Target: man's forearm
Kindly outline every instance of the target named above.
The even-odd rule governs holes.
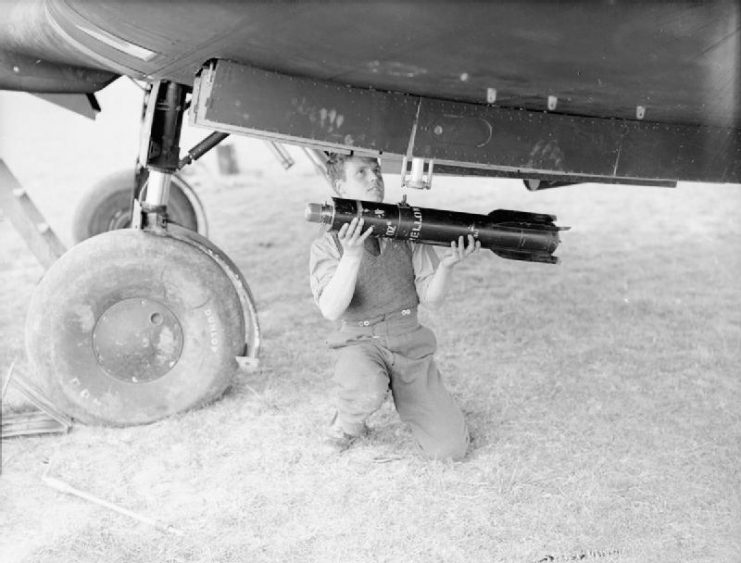
[[[434,306],[442,302],[448,289],[452,276],[453,268],[441,263],[430,280],[427,286],[423,302],[425,305]]]
[[[346,254],[340,260],[333,276],[327,284],[321,294],[318,303],[321,312],[324,317],[330,320],[335,320],[339,318],[349,305],[352,299],[356,285],[358,272],[362,257],[349,256]]]

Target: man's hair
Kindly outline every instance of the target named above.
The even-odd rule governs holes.
[[[331,152],[327,153],[327,160],[325,163],[327,173],[327,177],[334,191],[339,194],[338,189],[338,183],[341,181],[346,179],[345,166],[346,160],[352,156],[352,152],[349,155]]]

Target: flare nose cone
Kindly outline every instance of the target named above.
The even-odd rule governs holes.
[[[318,223],[322,222],[322,205],[314,203],[308,203],[305,212],[305,219],[310,222]]]

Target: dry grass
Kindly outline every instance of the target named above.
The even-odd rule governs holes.
[[[483,212],[497,207],[552,212],[574,229],[563,236],[560,266],[520,264],[485,255],[460,267],[455,288],[441,310],[423,315],[441,342],[437,359],[466,413],[476,442],[467,461],[455,464],[425,461],[417,455],[410,436],[388,404],[371,419],[372,435],[341,456],[326,455],[318,446],[327,417],[331,357],[321,344],[328,327],[312,304],[307,281],[308,244],[316,228],[302,221],[304,203],[324,199],[324,185],[304,167],[286,174],[269,162],[248,168],[237,184],[206,187],[204,193],[215,241],[241,266],[258,300],[265,340],[261,372],[242,376],[224,398],[210,407],[142,428],[110,429],[77,426],[68,436],[18,439],[3,442],[4,475],[0,480],[0,560],[37,562],[114,561],[546,561],[584,557],[596,561],[741,561],[741,392],[738,377],[741,354],[741,221],[741,191],[738,186],[684,185],[674,190],[581,186],[532,195],[513,183],[437,179],[432,192],[414,197],[419,204]],[[24,304],[41,272],[4,220],[0,264],[0,370],[21,356]],[[89,492],[187,531],[186,539],[175,538],[45,487],[39,479],[51,457],[51,474]]]

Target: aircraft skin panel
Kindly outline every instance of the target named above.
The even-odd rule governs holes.
[[[547,112],[484,106],[464,102],[446,101],[398,93],[376,91],[261,70],[230,61],[212,61],[201,74],[194,90],[191,118],[198,126],[294,143],[309,144],[316,148],[349,148],[373,154],[434,158],[436,171],[440,164],[466,163],[471,167],[505,170],[529,178],[531,173],[611,179],[622,178],[656,181],[677,181],[741,182],[741,130],[725,127],[683,125],[553,114]]]
[[[0,18],[0,52],[27,48],[29,56],[42,56],[44,60],[144,77],[164,78],[190,84],[204,61],[217,57],[288,74],[448,100],[487,104],[493,99],[496,106],[579,115],[684,124],[739,126],[741,99],[741,20],[739,4],[733,0],[621,2],[562,1],[480,2],[235,2],[228,0],[173,2],[163,0],[103,2],[83,0],[3,0],[14,10],[13,25]],[[0,73],[0,87],[7,87],[8,78]],[[23,42],[32,31],[37,39]]]
[[[88,94],[97,92],[119,76],[111,72],[66,64],[52,63],[36,57],[30,57],[19,53],[0,50],[0,89],[15,90],[31,92],[57,94],[55,93]]]
[[[368,151],[401,154],[406,153],[418,111],[418,98],[406,94],[347,87],[328,81],[300,78],[257,69],[228,61],[218,61],[212,70],[208,69],[203,72],[194,91],[191,117],[194,123],[220,130],[250,133],[257,136],[273,136],[277,139],[307,140],[328,149],[351,147]]]
[[[62,40],[48,16],[45,3],[41,0],[0,0],[0,89],[47,93],[93,93],[104,87],[118,76],[104,66],[91,63],[84,59],[76,48]]]

